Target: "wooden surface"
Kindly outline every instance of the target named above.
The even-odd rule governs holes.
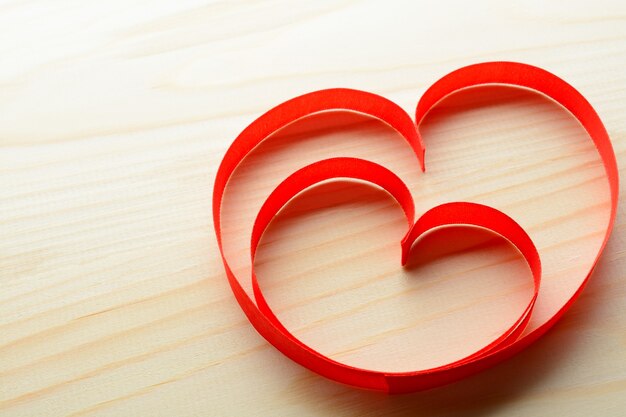
[[[614,232],[590,284],[572,310],[546,337],[512,360],[466,381],[428,392],[392,397],[343,387],[302,369],[269,346],[249,325],[230,292],[218,255],[211,217],[212,183],[220,158],[237,133],[264,110],[294,95],[320,88],[342,86],[368,90],[390,98],[411,112],[421,93],[440,76],[463,65],[486,60],[516,60],[539,65],[565,78],[591,101],[607,126],[621,167],[626,166],[626,2],[561,2],[408,2],[320,1],[304,3],[282,1],[244,2],[156,1],[54,2],[14,0],[0,4],[0,416],[206,416],[277,415],[392,416],[527,415],[617,416],[626,414],[626,220],[622,201]],[[350,364],[388,370],[420,369],[452,360],[486,342],[511,321],[529,295],[531,277],[515,249],[484,232],[459,227],[433,233],[416,245],[409,269],[401,269],[399,241],[406,227],[399,209],[385,193],[358,183],[336,182],[305,192],[277,217],[263,240],[257,264],[261,284],[279,316],[298,337],[325,353]],[[539,325],[576,289],[599,246],[608,215],[608,188],[596,150],[577,123],[556,104],[532,93],[498,86],[465,91],[443,102],[426,120],[427,173],[422,174],[404,141],[380,123],[352,114],[329,113],[301,121],[267,141],[247,160],[230,185],[224,205],[227,255],[241,273],[249,270],[246,248],[252,219],[266,194],[293,169],[325,156],[358,156],[384,163],[410,185],[419,212],[444,201],[467,200],[494,205],[521,222],[538,245],[545,268],[543,288],[531,327]]]

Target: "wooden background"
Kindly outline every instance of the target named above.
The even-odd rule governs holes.
[[[311,373],[282,356],[250,327],[232,296],[219,259],[211,219],[212,182],[221,156],[236,134],[263,111],[292,96],[320,88],[341,86],[363,89],[386,96],[412,112],[421,93],[440,76],[463,65],[488,60],[517,60],[541,66],[565,78],[591,101],[607,126],[621,167],[626,166],[626,5],[623,1],[511,2],[221,1],[12,1],[0,3],[0,416],[298,416],[621,415],[626,414],[626,221],[622,202],[613,234],[590,284],[572,310],[546,337],[507,363],[459,383],[428,392],[392,397],[341,386]],[[304,193],[279,215],[262,241],[257,267],[262,286],[281,319],[305,342],[346,363],[386,370],[420,369],[457,358],[489,340],[518,314],[530,292],[530,274],[514,248],[483,232],[465,228],[446,229],[427,236],[415,248],[409,269],[399,267],[399,241],[406,227],[400,210],[384,192],[356,183],[335,181]],[[357,156],[383,163],[407,181],[420,212],[447,200],[479,201],[504,210],[524,226],[539,247],[545,271],[542,291],[531,327],[540,324],[574,291],[597,252],[608,216],[608,188],[597,152],[578,124],[557,105],[533,93],[501,87],[487,87],[456,94],[430,114],[424,126],[428,171],[422,174],[404,141],[382,124],[354,114],[329,113],[299,122],[264,143],[245,163],[231,183],[224,205],[227,255],[244,277],[249,268],[246,250],[251,220],[265,196],[286,175],[303,164],[328,156]]]

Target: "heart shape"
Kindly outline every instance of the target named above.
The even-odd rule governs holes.
[[[542,69],[522,63],[506,62],[488,62],[467,66],[452,72],[434,83],[424,94],[418,103],[414,122],[406,112],[389,100],[371,93],[347,89],[333,89],[317,91],[288,100],[263,114],[242,131],[227,151],[217,171],[213,195],[213,217],[218,244],[228,279],[237,300],[251,323],[262,336],[288,357],[311,370],[336,381],[357,387],[395,393],[409,392],[432,388],[455,381],[485,369],[512,356],[539,338],[566,312],[582,291],[604,248],[612,230],[617,208],[619,181],[615,155],[605,128],[595,110],[576,89],[558,77]],[[283,326],[274,314],[264,298],[252,268],[253,300],[243,288],[229,266],[223,252],[221,232],[221,204],[228,181],[239,164],[264,139],[293,122],[311,114],[331,110],[347,110],[365,114],[384,121],[404,137],[411,147],[424,171],[424,148],[419,130],[420,123],[431,108],[447,96],[461,89],[486,84],[503,84],[532,89],[553,99],[577,118],[594,142],[605,168],[610,189],[611,211],[603,241],[591,267],[577,291],[550,319],[536,329],[522,336],[531,316],[540,289],[541,267],[539,255],[530,237],[513,219],[496,209],[480,204],[465,202],[446,203],[430,209],[414,222],[415,211],[412,197],[406,185],[392,172],[375,163],[355,158],[331,158],[311,164],[295,172],[276,187],[260,209],[253,226],[250,250],[253,263],[260,238],[272,219],[288,201],[305,189],[325,180],[337,178],[351,178],[366,181],[381,187],[394,197],[406,214],[409,229],[401,243],[402,263],[405,264],[413,243],[427,232],[440,226],[464,224],[485,228],[509,240],[525,258],[533,275],[534,292],[527,306],[518,319],[500,336],[476,352],[460,360],[432,369],[391,373],[358,368],[343,364],[321,354],[301,342]]]

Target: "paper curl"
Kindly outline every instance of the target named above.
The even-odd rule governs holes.
[[[393,393],[409,392],[437,387],[474,374],[512,356],[539,338],[568,310],[583,289],[605,246],[614,224],[618,200],[619,180],[615,155],[605,128],[595,110],[577,90],[555,75],[534,66],[510,62],[489,62],[467,66],[452,72],[436,82],[424,93],[417,106],[414,123],[407,113],[394,103],[375,94],[349,89],[329,89],[306,94],[287,101],[266,112],[242,131],[227,151],[217,172],[213,194],[213,218],[218,244],[229,283],[237,300],[251,323],[260,334],[280,351],[303,366],[330,379],[357,387]],[[436,368],[401,372],[383,372],[348,366],[321,354],[301,342],[282,325],[264,298],[253,269],[251,276],[254,300],[246,292],[230,268],[223,252],[221,229],[221,204],[226,186],[234,171],[251,150],[266,138],[287,125],[306,116],[328,110],[347,110],[362,113],[382,120],[403,136],[414,152],[421,167],[425,171],[424,148],[419,129],[420,123],[431,108],[444,98],[461,89],[486,84],[502,84],[531,89],[550,97],[577,118],[594,142],[604,165],[610,189],[611,206],[609,220],[601,247],[580,287],[552,318],[536,329],[522,336],[530,319],[540,289],[541,262],[534,244],[523,228],[507,215],[491,207],[470,202],[452,202],[437,206],[423,213],[416,221],[413,199],[406,185],[391,171],[373,162],[355,158],[332,158],[313,163],[295,172],[276,187],[260,209],[253,226],[250,250],[252,265],[260,238],[273,217],[298,193],[322,181],[338,178],[349,178],[367,181],[387,191],[402,207],[408,222],[408,231],[401,243],[401,261],[405,264],[412,245],[423,234],[436,227],[451,225],[472,225],[485,228],[509,240],[520,252],[530,267],[535,289],[524,311],[506,331],[478,351],[460,360]]]

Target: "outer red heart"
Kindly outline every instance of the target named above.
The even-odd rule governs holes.
[[[485,369],[515,354],[544,334],[564,313],[579,295],[593,270],[612,230],[618,201],[618,172],[614,153],[607,132],[595,110],[578,91],[561,79],[542,69],[524,64],[508,62],[488,62],[464,67],[445,76],[431,86],[424,94],[417,105],[415,122],[396,104],[375,94],[349,89],[322,90],[297,97],[281,104],[259,117],[240,133],[226,153],[216,175],[213,198],[214,227],[227,276],[236,298],[250,321],[260,334],[291,359],[312,370],[331,379],[358,387],[396,393],[426,389],[452,382]],[[233,172],[249,152],[274,132],[303,117],[326,110],[351,110],[378,118],[397,130],[408,141],[424,171],[424,148],[418,127],[428,111],[442,99],[457,90],[484,84],[506,84],[533,89],[553,99],[572,113],[580,122],[594,142],[604,164],[610,188],[611,210],[602,245],[581,286],[551,319],[533,331],[521,336],[530,318],[539,290],[541,267],[538,253],[530,238],[516,222],[500,211],[480,204],[461,202],[442,204],[426,212],[414,224],[414,205],[409,190],[399,178],[381,165],[355,158],[333,158],[314,163],[299,170],[282,182],[270,195],[258,213],[252,230],[251,255],[253,262],[260,238],[270,221],[287,202],[301,191],[324,180],[335,178],[353,178],[368,181],[388,191],[404,209],[410,228],[401,244],[403,265],[413,243],[426,232],[436,227],[457,224],[465,224],[483,227],[503,236],[516,246],[528,263],[534,278],[534,293],[526,309],[507,331],[475,353],[458,361],[434,369],[388,373],[352,367],[335,361],[304,345],[279,322],[264,298],[253,270],[252,283],[256,302],[250,298],[230,268],[223,252],[221,233],[221,204],[226,185]]]

